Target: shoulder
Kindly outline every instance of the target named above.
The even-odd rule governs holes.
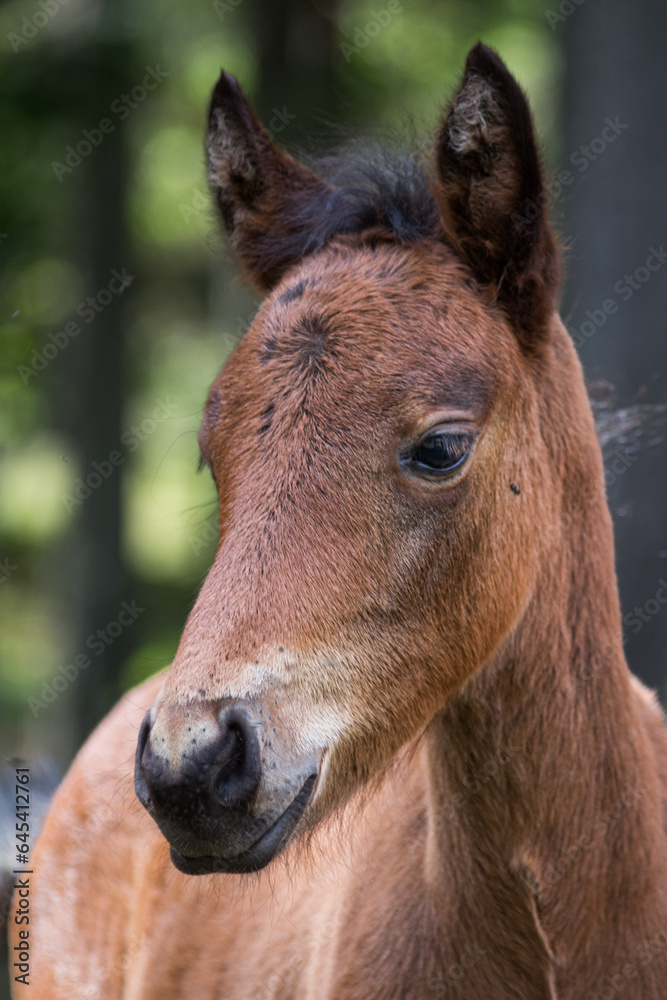
[[[69,824],[72,834],[76,829],[80,836],[90,835],[94,828],[120,818],[121,813],[135,809],[133,784],[134,758],[139,728],[144,715],[155,699],[163,682],[163,675],[159,674],[127,693],[94,731],[80,750],[54,797],[40,842],[39,850],[53,835],[53,828]],[[141,809],[137,801],[137,810]]]
[[[101,974],[118,978],[122,971],[121,959],[127,948],[127,922],[133,906],[132,894],[137,875],[148,857],[158,868],[167,861],[166,847],[156,827],[136,798],[133,785],[134,753],[141,720],[159,692],[163,678],[159,675],[126,694],[84,744],[55,795],[32,859],[31,932],[36,947],[34,969],[35,999],[72,996],[85,979],[96,995],[115,996],[115,982],[98,980]]]

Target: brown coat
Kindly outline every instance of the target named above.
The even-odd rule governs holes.
[[[233,244],[250,277],[270,291],[257,318],[213,385],[199,442],[220,491],[220,546],[168,672],[127,695],[81,751],[57,796],[34,861],[32,1000],[200,998],[331,1000],[603,1000],[660,1000],[667,995],[667,741],[656,700],[629,674],[623,654],[611,528],[596,434],[577,355],[555,310],[558,259],[547,221],[542,177],[525,97],[496,55],[477,45],[442,127],[426,199],[417,174],[398,176],[391,195],[321,179],[273,147],[232,79],[223,74],[213,96],[208,143],[212,185]],[[238,874],[267,830],[293,807],[299,787],[307,806],[259,874]],[[144,811],[132,789],[133,756],[141,726],[135,778]]]

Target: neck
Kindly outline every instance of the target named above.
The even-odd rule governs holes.
[[[431,785],[431,802],[427,865],[433,886],[445,886],[448,927],[469,929],[502,973],[507,996],[581,997],[582,984],[591,983],[591,998],[607,989],[606,978],[633,962],[638,968],[626,996],[653,1000],[653,976],[664,977],[667,960],[667,894],[660,769],[667,755],[659,717],[634,686],[624,660],[607,512],[603,503],[570,532],[570,547],[558,546],[562,554],[549,565],[519,626],[503,647],[431,725],[427,739]],[[648,939],[666,943],[659,960],[641,964],[638,953]],[[459,996],[476,997],[474,979],[484,982],[486,963],[470,970]]]

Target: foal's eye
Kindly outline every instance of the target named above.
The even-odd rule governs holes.
[[[401,457],[401,464],[415,474],[429,478],[446,478],[458,471],[464,464],[470,452],[473,442],[472,435],[456,433],[443,429],[438,429],[427,433]]]

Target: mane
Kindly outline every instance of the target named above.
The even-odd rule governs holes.
[[[333,186],[322,203],[314,204],[310,224],[304,227],[302,254],[311,253],[320,249],[333,237],[339,234],[360,233],[373,228],[380,228],[400,243],[413,243],[433,233],[438,224],[438,211],[425,171],[415,154],[367,140],[356,141],[333,153],[308,159],[313,170]]]

